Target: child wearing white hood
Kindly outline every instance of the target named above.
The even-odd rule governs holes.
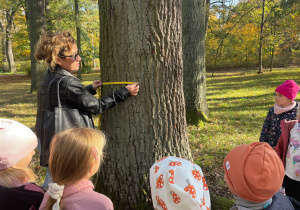
[[[197,210],[209,210],[211,206],[209,191],[201,169],[198,165],[188,160],[181,158],[169,156],[160,159],[153,164],[150,170],[150,182],[152,198],[154,209],[159,210]]]

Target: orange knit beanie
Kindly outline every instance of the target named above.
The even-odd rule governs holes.
[[[255,143],[241,145],[231,150],[224,159],[223,165],[225,173],[225,180],[230,191],[237,196],[253,202],[257,202],[257,203],[265,201],[271,198],[280,188],[282,184],[285,173],[284,167],[282,162],[274,150],[266,142],[253,142]]]

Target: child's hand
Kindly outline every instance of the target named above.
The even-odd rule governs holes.
[[[98,87],[102,86],[103,83],[99,80],[95,80],[95,82],[94,80],[92,86],[95,91]]]
[[[139,86],[140,88],[139,83],[135,83],[130,85],[125,86],[129,91],[132,96],[136,96],[137,95],[139,91]]]

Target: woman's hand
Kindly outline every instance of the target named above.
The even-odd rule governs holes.
[[[95,91],[98,87],[102,86],[103,83],[99,80],[95,80],[95,82],[94,80],[92,86]]]
[[[132,96],[136,96],[137,95],[139,91],[139,86],[140,88],[139,83],[135,83],[130,85],[125,86],[129,91]]]

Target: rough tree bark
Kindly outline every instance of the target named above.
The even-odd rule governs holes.
[[[206,79],[205,56],[205,48],[206,26],[207,15],[206,14],[206,0],[186,0],[182,2],[183,36],[183,56],[184,88],[184,93],[186,105],[186,110],[187,122],[193,124],[197,125],[203,123],[203,121],[207,121],[208,111],[206,100]]]
[[[101,76],[103,82],[112,81],[138,81],[141,86],[139,96],[131,98],[114,108],[102,113],[101,128],[106,134],[108,139],[105,161],[100,170],[100,175],[95,189],[105,194],[113,200],[115,209],[153,209],[149,185],[149,171],[152,164],[159,158],[170,155],[183,157],[191,159],[191,155],[187,135],[185,115],[185,107],[183,89],[183,81],[181,12],[182,8],[181,0],[157,0],[139,1],[99,0],[100,20],[100,44]],[[103,86],[101,95],[105,95],[120,87],[113,87]]]
[[[35,46],[41,34],[45,33],[45,27],[44,6],[44,1],[42,0],[29,0],[28,3],[28,11],[29,33],[30,44],[31,54],[30,53],[31,60],[31,88],[30,92],[32,93],[36,91],[37,91],[38,86],[38,82],[41,76],[45,69],[44,65],[38,64],[34,57]]]

